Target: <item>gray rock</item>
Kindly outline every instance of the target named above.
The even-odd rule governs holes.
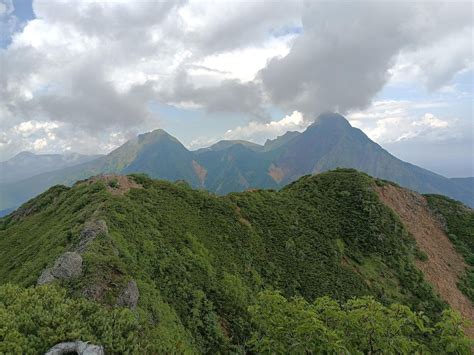
[[[37,284],[40,285],[52,282],[58,279],[69,279],[77,277],[81,275],[82,271],[82,258],[80,254],[76,252],[66,252],[58,257],[53,267],[45,269],[37,280]]]
[[[94,240],[98,235],[103,234],[108,234],[108,228],[106,222],[103,220],[88,220],[85,224],[83,229],[80,234],[80,239],[79,244],[76,249],[77,252],[82,253],[87,249],[88,244]]]
[[[82,258],[80,254],[76,252],[65,252],[56,260],[55,264],[51,270],[51,274],[56,278],[61,279],[68,279],[80,276],[82,272]]]
[[[37,285],[41,285],[52,282],[56,279],[55,278],[51,273],[51,270],[48,268],[44,270],[40,276],[37,281]]]
[[[104,350],[102,346],[91,344],[85,342],[79,341],[69,342],[60,343],[56,345],[47,351],[45,355],[60,355],[65,354],[76,353],[79,355],[104,355]]]
[[[136,283],[134,280],[130,280],[127,285],[122,291],[119,296],[117,300],[117,305],[122,306],[128,307],[132,309],[134,309],[137,305],[139,297],[139,291]]]

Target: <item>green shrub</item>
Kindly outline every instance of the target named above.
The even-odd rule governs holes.
[[[26,288],[9,284],[0,286],[0,353],[43,353],[56,344],[62,342],[80,340],[102,345],[108,353],[138,352],[139,344],[139,325],[136,317],[130,310],[122,308],[106,309],[98,304],[84,299],[76,299],[68,298],[64,289],[57,287],[45,286]]]
[[[465,273],[461,278],[459,285],[460,290],[474,303],[474,214],[474,210],[465,206],[460,202],[441,195],[425,195],[429,205],[434,215],[440,216],[445,222],[446,231],[449,238],[459,253],[463,255],[468,267]]]
[[[328,297],[318,298],[312,304],[299,297],[288,300],[276,291],[266,291],[259,294],[256,304],[250,307],[251,318],[256,328],[249,343],[251,349],[258,353],[268,353],[321,354],[321,353],[380,354],[384,353],[393,354],[426,353],[426,352],[441,353],[470,354],[472,342],[463,334],[463,321],[459,314],[451,310],[444,311],[441,320],[433,326],[431,321],[422,313],[417,313],[400,304],[385,306],[370,297],[354,298],[341,305]]]

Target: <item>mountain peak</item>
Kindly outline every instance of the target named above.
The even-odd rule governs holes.
[[[174,137],[162,129],[155,129],[155,130],[145,133],[138,135],[137,138],[138,142],[142,144],[146,144],[158,141],[163,139],[167,140],[171,140],[179,143],[179,141]]]
[[[327,126],[336,128],[337,127],[342,128],[347,127],[351,127],[351,126],[349,122],[345,117],[340,114],[332,112],[326,112],[319,115],[311,126]]]

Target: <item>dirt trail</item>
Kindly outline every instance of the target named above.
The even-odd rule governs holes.
[[[463,275],[466,265],[462,256],[456,252],[441,225],[430,212],[426,199],[418,194],[408,190],[390,185],[377,188],[377,192],[382,202],[393,210],[400,218],[408,230],[415,238],[418,246],[428,257],[428,261],[417,261],[416,265],[423,273],[428,282],[435,288],[442,299],[446,301],[452,308],[457,310],[467,319],[474,321],[474,306],[466,296],[458,289],[457,284],[459,277]],[[474,339],[474,326],[466,330],[470,337]]]

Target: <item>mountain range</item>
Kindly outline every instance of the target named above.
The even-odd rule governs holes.
[[[339,167],[353,168],[376,177],[396,182],[400,185],[422,193],[442,194],[461,201],[470,206],[474,206],[474,180],[469,178],[463,179],[450,179],[398,159],[370,139],[360,130],[351,126],[343,116],[333,113],[321,114],[304,132],[289,132],[262,145],[244,141],[221,141],[207,148],[190,151],[174,137],[160,129],[140,135],[105,156],[73,166],[69,166],[40,174],[16,182],[1,182],[0,187],[1,194],[0,209],[14,208],[55,184],[70,185],[77,181],[94,175],[108,173],[126,174],[133,173],[145,173],[151,177],[173,181],[184,180],[195,188],[202,188],[221,195],[233,192],[259,188],[278,189],[306,174],[316,174]]]

